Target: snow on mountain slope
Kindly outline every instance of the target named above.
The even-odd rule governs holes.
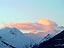
[[[52,38],[46,41],[39,44],[38,48],[64,48],[64,30],[62,31],[58,34],[56,35]]]
[[[42,41],[42,42],[47,40],[51,38],[62,31],[61,29],[57,28],[58,29],[54,30],[54,33],[48,33],[51,31],[47,32],[43,31],[35,33],[25,33],[26,36],[29,37],[34,40],[34,42],[38,44]],[[35,32],[36,32],[36,31],[35,30]]]
[[[4,29],[0,29],[0,48],[7,48],[11,47],[22,48],[27,48],[28,46],[28,48],[34,44],[34,43],[38,43],[42,40],[43,41],[44,37],[46,41],[47,39],[48,38],[52,36],[47,35],[49,33],[45,32],[39,32],[35,34],[29,33],[24,33],[24,34],[17,29],[15,28],[2,28]],[[60,30],[56,30],[55,33],[55,34],[59,33]],[[53,36],[55,35],[53,34],[52,34]],[[45,37],[46,36],[46,39]]]
[[[33,41],[31,41],[33,40],[27,37],[17,29],[15,28],[3,28],[5,29],[0,29],[0,38],[1,36],[0,40],[0,44],[5,44],[4,45],[0,45],[1,47],[2,48],[7,48],[7,46],[9,48],[11,46],[18,48],[24,48],[28,47],[29,48],[30,44],[31,46]],[[7,45],[8,43],[8,46]]]
[[[25,33],[26,36],[34,40],[35,41],[33,42],[38,44],[41,40],[42,39],[47,35],[46,33],[42,32],[38,32],[37,34],[29,33]]]
[[[53,35],[49,34],[43,38],[40,42],[40,43],[48,40],[53,37],[51,36]]]
[[[55,30],[57,31],[53,34],[47,34],[44,38],[43,37],[39,43],[46,41],[52,38],[56,35],[60,33],[62,30]]]

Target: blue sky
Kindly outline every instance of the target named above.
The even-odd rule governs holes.
[[[53,21],[61,25],[64,25],[64,0],[0,0],[0,24],[6,24],[14,22],[13,23],[21,22],[19,23],[24,22],[36,22],[40,19],[48,19]]]

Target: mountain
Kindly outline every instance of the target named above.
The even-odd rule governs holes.
[[[64,26],[58,26],[58,30],[59,29],[63,30],[64,28]]]
[[[37,44],[47,35],[45,31],[45,33],[43,32],[38,32],[37,34],[29,33],[25,33],[24,35],[34,40],[33,44],[34,43],[38,43]]]
[[[51,34],[49,34],[43,38],[39,43],[46,41],[53,37]]]
[[[11,28],[5,27],[7,28],[0,29],[0,48],[31,48],[34,44],[38,44],[42,42],[43,42],[47,41],[51,38],[53,38],[51,37],[57,34],[55,34],[51,35],[53,34],[49,34],[49,32],[35,32],[37,31],[28,33],[23,33],[16,28]],[[55,33],[59,34],[57,33],[61,30],[55,30]],[[40,42],[40,41],[41,41],[41,42]]]
[[[56,35],[52,38],[39,44],[38,48],[64,48],[64,29],[63,31]]]
[[[41,31],[35,31],[28,33],[24,33],[24,35],[34,40],[33,44],[34,43],[40,44],[39,43],[47,40],[53,37],[62,31],[63,30],[58,29],[60,30],[55,30],[53,34],[52,33],[50,34],[49,32]]]
[[[27,37],[17,29],[15,28],[2,28],[4,29],[0,29],[0,48],[28,48],[26,47],[30,48],[28,47],[32,46],[32,44],[33,40]]]

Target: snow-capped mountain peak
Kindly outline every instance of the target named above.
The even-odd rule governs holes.
[[[17,29],[15,28],[2,28],[4,29],[0,29],[0,42],[1,46],[0,44],[1,48],[3,48],[1,47],[6,48],[10,48],[10,45],[17,48],[25,48],[26,46],[30,47],[31,44],[32,46],[32,39],[31,39],[27,37]],[[5,45],[2,45],[3,44]],[[8,44],[8,45],[7,46],[7,44]],[[4,47],[4,46],[5,46],[6,47]]]

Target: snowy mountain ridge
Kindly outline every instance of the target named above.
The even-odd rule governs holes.
[[[47,32],[43,33],[44,32],[39,32],[36,34],[29,33],[27,34],[23,33],[16,28],[11,28],[5,27],[7,28],[0,29],[0,48],[11,48],[9,47],[14,48],[32,48],[32,47],[36,42],[38,45],[39,41],[40,43],[44,41],[48,40],[60,32],[62,30],[58,30],[54,33],[56,34],[48,34]]]
[[[10,46],[14,46],[11,48],[15,48],[13,47],[18,48],[24,48],[28,47],[29,48],[30,46],[30,44],[31,46],[33,41],[29,38],[22,34],[18,29],[14,28],[3,28],[5,29],[1,29],[0,32],[0,44],[4,44],[5,45],[0,45],[1,48],[3,47],[4,48],[9,48]],[[8,43],[8,47],[7,45]]]

